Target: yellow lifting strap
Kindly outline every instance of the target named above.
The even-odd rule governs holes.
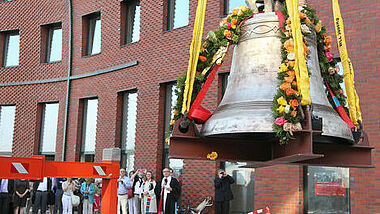
[[[295,63],[294,70],[296,75],[298,90],[302,97],[301,104],[304,105],[311,105],[310,90],[310,84],[307,66],[306,64],[304,50],[302,33],[301,32],[301,26],[299,13],[298,8],[298,0],[286,0],[287,9],[291,21],[292,35],[294,41]]]
[[[348,100],[349,112],[351,120],[355,125],[358,125],[358,120],[362,123],[362,116],[359,104],[359,98],[356,92],[354,84],[354,72],[352,64],[348,56],[346,44],[345,40],[344,29],[343,21],[341,15],[338,0],[332,0],[333,9],[334,23],[335,27],[338,46],[341,60],[343,68],[344,78],[345,87]]]
[[[181,112],[183,115],[186,111],[188,112],[190,108],[191,100],[197,65],[198,60],[202,41],[203,29],[205,17],[206,4],[207,0],[199,0],[198,3],[197,9],[194,26],[192,43],[189,51],[190,55],[187,73],[183,98],[182,110]]]

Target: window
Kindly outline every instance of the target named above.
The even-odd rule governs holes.
[[[83,45],[85,45],[85,51],[84,55],[88,56],[98,54],[101,52],[101,19],[100,12],[97,12],[83,17],[83,22],[84,26],[83,31],[83,39],[84,37]]]
[[[349,168],[332,167],[304,166],[304,213],[339,213],[350,214],[350,198],[349,175]]]
[[[84,162],[93,162],[95,153],[96,135],[97,117],[98,99],[94,98],[90,99],[84,99],[83,102],[83,108],[82,125],[81,148],[81,161]]]
[[[171,30],[185,26],[189,25],[189,0],[167,0],[167,23],[166,30]]]
[[[19,64],[19,54],[20,42],[20,38],[18,30],[14,31],[1,32],[1,37],[3,41],[1,45],[2,45],[2,66],[5,67],[9,67],[18,66]]]
[[[49,63],[61,61],[62,57],[62,30],[61,23],[54,23],[56,24],[51,24],[43,26],[42,25],[43,30],[43,34],[46,33],[46,40],[44,41],[46,45],[45,56],[45,57],[44,61]]]
[[[135,143],[136,134],[137,112],[137,90],[133,90],[122,93],[122,112],[121,135],[121,166],[126,168],[127,172],[133,171],[134,167]]]
[[[121,4],[121,45],[123,45],[139,41],[140,37],[140,15],[141,11],[140,2],[139,0],[131,0],[129,1],[122,1]]]
[[[0,155],[6,155],[10,156],[12,152],[13,135],[14,131],[15,114],[16,108],[15,106],[6,106],[2,105],[4,106],[0,106]]]
[[[39,154],[40,154],[48,156],[47,158],[55,160],[54,159],[56,149],[56,145],[57,131],[58,121],[59,103],[44,103],[46,104],[41,104],[42,106],[41,125],[40,133]]]
[[[168,157],[169,153],[169,146],[167,142],[164,142],[166,138],[170,137],[170,133],[169,129],[170,125],[170,122],[174,116],[173,112],[177,98],[177,95],[175,94],[176,86],[176,82],[172,82],[164,85],[165,89],[165,96],[164,117],[164,132],[163,137],[164,135],[163,142],[163,167],[169,167],[169,161]]]
[[[224,15],[227,15],[231,13],[235,8],[246,5],[245,0],[224,0]]]

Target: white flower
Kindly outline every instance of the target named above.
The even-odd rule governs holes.
[[[289,113],[290,111],[290,105],[286,105],[285,109],[285,113]]]
[[[306,24],[302,24],[301,27],[301,31],[306,34],[310,34],[311,32],[309,28]]]
[[[295,60],[295,52],[291,52],[287,55],[287,59],[290,60]]]

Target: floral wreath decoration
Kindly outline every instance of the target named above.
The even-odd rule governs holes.
[[[285,29],[281,30],[282,54],[282,63],[278,71],[278,75],[279,87],[273,99],[272,115],[275,120],[273,125],[273,129],[281,144],[288,143],[290,139],[293,139],[293,132],[302,130],[301,124],[302,120],[300,104],[301,98],[297,90],[297,84],[295,74],[293,68],[295,63],[294,52],[294,42],[292,38],[291,22],[285,5],[281,12],[285,15]],[[322,26],[321,22],[316,15],[317,12],[304,3],[300,3],[299,12],[305,52],[305,60],[307,61],[309,51],[307,47],[307,43],[305,36],[312,33],[310,29],[314,28],[317,36],[317,47],[319,63],[322,76],[338,99],[342,106],[345,106],[346,98],[340,85],[343,81],[343,76],[338,74],[339,70],[336,59],[334,59],[331,51],[331,37],[326,35],[326,28]],[[331,96],[326,90],[329,102],[334,108],[337,111]],[[344,111],[348,112],[347,107]]]
[[[302,120],[300,104],[301,98],[297,90],[297,85],[294,71],[292,69],[294,65],[294,43],[291,37],[290,19],[285,5],[281,11],[285,18],[285,28],[281,30],[282,54],[282,63],[278,71],[279,86],[278,90],[273,99],[272,114],[274,119],[273,129],[280,141],[280,144],[287,143],[293,136],[294,131],[302,130],[301,122]],[[206,37],[202,42],[201,50],[199,56],[193,89],[191,104],[193,102],[201,89],[203,84],[207,80],[211,68],[215,62],[221,49],[228,49],[229,44],[238,44],[240,33],[240,28],[243,23],[254,15],[251,9],[243,6],[234,9],[231,14],[222,19],[217,29],[212,31],[208,32]],[[340,85],[343,80],[343,76],[338,74],[340,68],[336,66],[337,61],[330,52],[331,48],[331,37],[326,35],[326,28],[322,26],[316,15],[316,11],[305,4],[300,4],[301,31],[304,36],[311,33],[310,28],[315,28],[317,36],[318,55],[321,72],[323,78],[329,85],[331,89],[343,106],[345,106],[346,98]],[[185,88],[186,73],[177,77],[177,86],[175,92],[177,99],[173,112],[174,117],[170,122],[169,132],[171,132],[176,121],[183,116],[180,112],[182,108],[184,88]],[[305,54],[308,54],[307,42],[304,38],[304,44]],[[333,101],[330,94],[328,98],[334,108]],[[169,144],[169,137],[165,141]]]

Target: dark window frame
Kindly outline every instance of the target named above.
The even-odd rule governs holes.
[[[2,55],[1,60],[1,67],[6,68],[19,66],[20,60],[19,58],[18,60],[18,64],[16,65],[7,66],[6,64],[7,62],[7,58],[9,46],[9,40],[11,36],[19,35],[19,43],[20,41],[20,35],[19,30],[10,30],[8,31],[4,31],[0,32],[1,36],[1,40],[3,40],[2,44],[2,48],[1,55]],[[20,53],[20,46],[19,48],[19,55]]]
[[[82,19],[82,46],[83,44],[82,52],[82,56],[86,56],[86,57],[100,54],[101,52],[92,54],[93,47],[94,41],[95,29],[96,23],[99,19],[101,22],[101,15],[100,11],[83,16]],[[100,35],[100,44],[101,42],[101,33]]]
[[[128,155],[132,154],[133,153],[125,148],[127,147],[125,137],[128,136],[128,132],[126,131],[128,123],[128,116],[125,116],[125,112],[127,115],[129,110],[128,108],[128,104],[129,102],[125,100],[127,95],[136,93],[138,97],[138,90],[136,89],[131,89],[121,92],[119,92],[122,100],[121,107],[121,114],[120,133],[120,141],[121,155],[120,166],[123,167],[127,167],[127,162],[126,162]],[[137,118],[137,107],[136,109],[136,120]],[[133,154],[134,155],[135,155],[135,151],[134,149]],[[138,99],[136,104],[137,105],[138,103]]]
[[[44,120],[46,104],[58,104],[59,106],[59,102],[55,102],[57,101],[53,102],[48,102],[40,103],[38,104],[41,112],[38,114],[39,118],[38,143],[38,154],[41,155],[46,155],[44,156],[48,159],[46,160],[54,160],[55,158],[56,152],[42,152],[42,147],[43,141],[42,143],[43,137]],[[59,116],[59,108],[58,110],[58,118]],[[58,128],[58,123],[57,125],[57,130]],[[57,131],[58,133],[58,130]]]
[[[169,153],[169,147],[167,143],[165,141],[168,136],[169,125],[171,118],[171,108],[173,87],[176,87],[176,83],[175,81],[171,81],[164,84],[165,95],[164,98],[163,122],[163,135],[162,133],[163,139],[162,138],[163,143],[162,150],[163,151],[162,156],[162,169],[166,167],[169,167],[169,161],[168,157]]]
[[[133,43],[138,42],[140,39],[136,41],[132,41],[133,37],[133,30],[137,6],[141,6],[140,4],[140,0],[133,0],[127,1],[125,0],[121,2],[121,45],[127,45]],[[141,19],[140,17],[140,21],[141,23]]]
[[[92,97],[88,98],[84,98],[79,101],[82,102],[81,108],[82,106],[81,117],[80,144],[80,151],[79,158],[80,162],[94,162],[95,158],[95,152],[85,152],[85,146],[86,142],[84,142],[86,131],[86,122],[85,124],[87,117],[88,101],[91,100],[98,100],[98,97]],[[99,102],[97,105],[97,109],[99,106]],[[96,117],[98,117],[98,110],[97,113]],[[95,143],[95,148],[96,146],[96,141]],[[88,161],[88,160],[92,160],[93,161]]]
[[[46,27],[46,43],[45,57],[44,62],[46,63],[50,63],[61,62],[62,60],[62,53],[61,54],[61,59],[56,61],[50,61],[51,49],[52,42],[54,30],[62,29],[62,24],[60,21],[59,23],[55,23],[43,26],[45,29]],[[61,48],[61,53],[62,51],[62,49]],[[63,34],[62,37],[63,39]],[[62,40],[61,42],[63,42]]]

